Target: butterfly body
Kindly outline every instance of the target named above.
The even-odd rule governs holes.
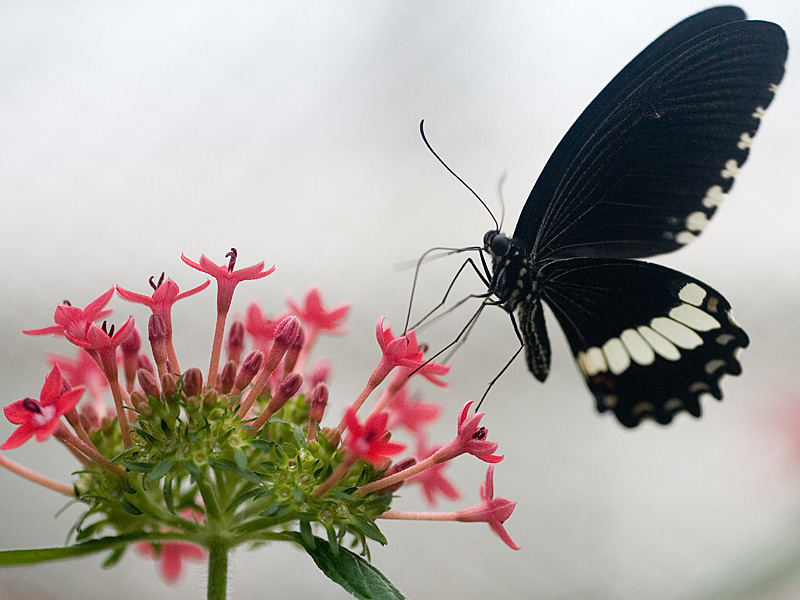
[[[515,316],[530,372],[542,382],[548,376],[551,352],[542,306],[547,303],[565,333],[576,362],[601,411],[612,410],[622,424],[631,428],[647,417],[665,425],[681,410],[699,417],[701,394],[722,398],[718,380],[725,374],[740,374],[739,351],[750,343],[744,331],[731,319],[729,302],[709,285],[675,270],[636,259],[680,249],[702,233],[748,156],[752,139],[783,75],[787,46],[784,31],[773,23],[751,21],[736,7],[717,7],[690,17],[660,36],[626,66],[589,105],[560,142],[531,191],[512,237],[493,229],[484,235],[483,249],[491,258],[490,294],[493,302]]]

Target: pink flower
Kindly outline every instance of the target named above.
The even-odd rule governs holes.
[[[148,306],[154,314],[158,314],[165,322],[169,337],[172,331],[171,318],[171,307],[177,301],[198,293],[210,285],[210,280],[180,294],[178,285],[172,280],[168,278],[164,281],[164,273],[156,284],[151,276],[149,282],[154,291],[150,296],[128,291],[120,286],[116,286],[116,291],[123,299]]]
[[[421,485],[423,493],[428,503],[432,506],[436,504],[437,495],[440,494],[451,500],[458,500],[461,496],[459,490],[443,475],[442,470],[450,463],[444,463],[436,464],[413,476],[409,477],[406,481],[409,483],[417,483]],[[423,443],[420,443],[417,454],[420,462],[426,459],[437,451],[438,447],[426,450]]]
[[[307,293],[303,306],[299,306],[289,297],[287,301],[293,313],[300,318],[311,340],[320,332],[324,331],[333,335],[339,335],[345,333],[342,323],[351,307],[347,302],[327,311],[323,306],[319,290],[315,287]]]
[[[257,302],[251,302],[247,309],[244,327],[246,331],[251,337],[255,348],[265,353],[269,352],[277,325],[286,315],[280,315],[274,319],[266,318]]]
[[[398,453],[405,449],[405,445],[389,442],[386,428],[388,413],[380,413],[369,417],[364,424],[360,424],[352,407],[348,407],[344,418],[346,423],[348,435],[345,440],[345,445],[352,454],[369,462],[374,465],[379,466],[383,465],[387,457]]]
[[[496,463],[502,460],[504,456],[491,454],[498,448],[498,443],[486,440],[488,430],[484,427],[477,427],[485,413],[478,413],[468,416],[468,412],[472,402],[470,401],[465,404],[460,413],[458,420],[458,430],[456,438],[441,448],[436,454],[439,459],[437,462],[442,462],[464,453],[469,453],[488,463]]]
[[[393,428],[397,425],[401,425],[411,432],[417,434],[421,433],[425,425],[437,419],[441,411],[441,406],[434,404],[427,404],[420,401],[410,399],[404,386],[394,394],[388,404],[389,418],[389,427]]]
[[[63,376],[72,387],[83,386],[88,390],[92,398],[102,403],[105,393],[109,386],[108,380],[101,369],[88,353],[80,348],[75,359],[55,354],[48,354],[47,360],[51,367],[58,367]]]
[[[103,318],[111,313],[111,309],[103,309],[113,295],[114,288],[112,287],[82,309],[72,306],[68,303],[58,305],[53,316],[56,325],[38,329],[22,330],[26,335],[43,335],[47,334],[62,335],[69,333],[82,336],[88,324]]]
[[[507,499],[493,497],[493,466],[488,466],[486,478],[480,489],[480,494],[483,502],[473,507],[456,511],[456,519],[465,522],[486,522],[497,535],[511,548],[515,550],[520,549],[510,537],[502,524],[511,516],[517,503]]]
[[[116,332],[113,325],[107,329],[104,322],[103,327],[99,326],[94,323],[90,323],[81,334],[73,334],[68,331],[65,333],[65,337],[74,344],[82,348],[95,350],[102,355],[110,351],[115,351],[117,347],[123,343],[131,333],[135,325],[132,315]]]
[[[183,560],[198,561],[203,561],[207,555],[200,546],[185,542],[169,541],[158,544],[158,550],[151,544],[142,541],[136,545],[138,551],[145,556],[156,558],[160,564],[161,575],[166,582],[172,584],[177,582],[183,573]]]
[[[227,255],[230,259],[227,265],[217,265],[202,254],[199,263],[192,261],[182,254],[181,258],[185,264],[214,277],[218,283],[217,304],[217,311],[227,313],[230,306],[235,286],[242,281],[262,278],[272,273],[275,267],[264,270],[264,262],[262,261],[254,265],[237,270],[234,270],[237,254],[236,249],[232,249]]]
[[[69,385],[65,382],[57,366],[53,368],[47,376],[41,391],[39,402],[29,397],[12,403],[4,407],[5,416],[12,423],[19,426],[6,442],[0,446],[0,449],[10,449],[18,447],[35,434],[37,441],[41,442],[57,431],[61,425],[61,416],[75,408],[85,388],[69,389]]]

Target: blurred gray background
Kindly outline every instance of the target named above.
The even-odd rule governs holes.
[[[436,163],[420,141],[417,124],[424,116],[433,146],[496,208],[499,176],[504,173],[508,232],[549,153],[585,105],[628,60],[666,28],[709,5],[695,0],[518,2],[13,2],[0,2],[0,246],[4,309],[0,314],[2,403],[38,394],[45,373],[44,352],[73,352],[64,340],[24,337],[19,329],[51,325],[53,309],[64,297],[81,306],[115,283],[144,292],[147,277],[165,271],[185,289],[203,280],[178,259],[206,254],[221,263],[228,247],[237,246],[242,267],[261,260],[278,265],[273,276],[238,288],[236,310],[256,297],[271,314],[283,310],[287,292],[299,298],[311,284],[320,284],[326,302],[352,301],[349,337],[323,340],[318,352],[335,360],[331,410],[337,415],[355,397],[378,358],[373,324],[383,314],[402,329],[412,272],[396,268],[432,245],[476,245],[492,223],[477,202]],[[753,342],[743,356],[744,376],[724,379],[725,402],[706,401],[701,421],[682,414],[668,429],[649,424],[628,432],[609,415],[597,416],[560,331],[550,320],[555,364],[546,386],[537,383],[518,360],[489,397],[485,422],[506,458],[496,469],[495,493],[519,502],[506,528],[523,550],[511,552],[483,524],[385,523],[388,548],[373,547],[374,562],[409,598],[670,599],[722,598],[793,599],[800,593],[800,423],[798,370],[800,273],[797,263],[800,74],[790,50],[788,73],[731,195],[699,242],[659,261],[692,274],[724,292]],[[193,566],[183,584],[170,589],[156,577],[153,563],[130,553],[116,569],[102,572],[100,556],[37,567],[0,570],[0,599],[204,598],[204,566]],[[286,546],[237,551],[231,563],[231,599],[349,597],[317,571],[310,559]],[[517,346],[504,313],[488,312],[454,361],[448,390],[415,381],[413,388],[447,407],[438,436],[451,437],[458,407],[480,393]],[[0,473],[0,548],[61,545],[76,511],[53,520],[63,499],[4,471]],[[174,324],[182,365],[206,368],[213,324],[214,294],[208,292],[177,305]],[[7,456],[65,482],[74,463],[57,443],[29,443]],[[791,0],[761,0],[746,6],[752,16],[783,24],[792,45],[800,37],[800,7]],[[454,259],[426,266],[418,297],[420,308],[432,305],[458,264]],[[465,497],[451,508],[475,504],[485,465],[465,459],[449,470]],[[419,336],[440,347],[466,322],[466,309]],[[404,489],[396,508],[423,509],[418,489]],[[118,320],[132,313],[144,324],[147,312],[115,299]],[[480,291],[479,282],[466,280],[458,293]],[[13,430],[3,419],[0,439]]]

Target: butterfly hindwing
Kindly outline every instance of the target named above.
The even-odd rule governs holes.
[[[787,49],[785,33],[777,24],[758,21],[729,20],[744,15],[738,9],[726,7],[706,11],[679,24],[655,41],[620,72],[580,116],[553,153],[530,194],[512,238],[538,259],[574,256],[643,257],[674,250],[694,239],[704,229],[746,158],[753,137],[783,75]]]
[[[642,418],[650,417],[661,423],[669,423],[676,412],[685,411],[700,416],[699,398],[704,392],[721,399],[719,381],[723,374],[738,374],[741,370],[737,357],[738,351],[749,343],[747,335],[729,316],[730,305],[717,291],[697,280],[679,272],[656,264],[622,259],[572,258],[553,261],[541,269],[541,296],[552,309],[565,333],[579,367],[597,401],[598,411],[613,410],[620,422],[629,427],[636,426]]]

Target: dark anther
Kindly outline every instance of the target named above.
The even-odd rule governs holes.
[[[484,427],[479,427],[471,437],[476,440],[482,440],[486,438],[486,428]]]
[[[229,273],[233,272],[235,265],[238,253],[235,248],[231,248],[230,252],[226,253],[225,257],[230,257],[228,268]]]
[[[72,306],[70,302],[68,300],[64,299],[62,302],[62,305],[68,306]]]
[[[42,411],[38,402],[30,398],[26,398],[22,400],[22,407],[26,410],[30,412],[34,412],[40,415]]]
[[[113,337],[115,328],[116,327],[112,324],[109,329],[107,322],[108,321],[103,321],[101,328],[109,337]]]
[[[418,346],[420,352],[425,353],[429,350],[429,345],[426,343],[420,343]]]
[[[162,272],[158,281],[158,283],[154,283],[154,276],[151,276],[148,281],[150,285],[154,291],[158,289],[158,287],[160,287],[163,282],[165,277],[165,273],[163,272]]]

